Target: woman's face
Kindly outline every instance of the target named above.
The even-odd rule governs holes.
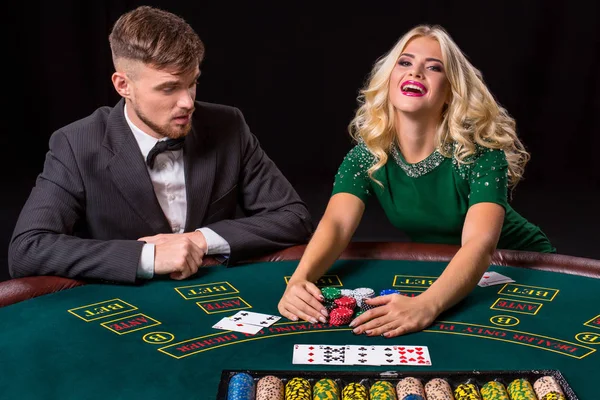
[[[444,104],[448,101],[450,84],[447,79],[442,58],[441,48],[437,40],[427,37],[417,37],[410,40],[401,54],[391,74],[389,85],[389,99],[397,112],[407,114],[415,118],[440,118]]]

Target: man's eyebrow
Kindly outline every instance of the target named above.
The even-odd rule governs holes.
[[[160,89],[171,86],[175,86],[179,84],[179,81],[175,80],[169,80],[171,81],[166,81],[161,83],[154,87],[157,89]]]
[[[429,57],[425,59],[427,60],[425,61],[431,61],[438,62],[443,65],[443,62],[437,58]],[[403,53],[399,56],[406,56],[414,59],[416,57],[412,54],[408,53]]]

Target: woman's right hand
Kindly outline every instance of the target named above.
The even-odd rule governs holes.
[[[328,314],[326,309],[322,303],[324,299],[319,288],[314,284],[306,280],[290,280],[284,293],[278,305],[278,309],[281,315],[291,320],[296,321],[300,319],[313,323],[321,322],[326,324]]]

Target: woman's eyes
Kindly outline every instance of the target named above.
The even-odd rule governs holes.
[[[409,61],[405,60],[399,60],[397,64],[403,67],[409,67],[413,64]],[[437,72],[442,72],[442,67],[441,67],[437,65],[431,65],[426,67],[428,69]]]

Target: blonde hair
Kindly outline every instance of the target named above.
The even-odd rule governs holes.
[[[452,96],[447,108],[443,111],[441,121],[436,136],[436,146],[439,152],[448,157],[453,155],[459,164],[469,163],[469,157],[477,154],[477,145],[493,149],[500,149],[504,151],[508,164],[508,186],[514,188],[523,176],[524,168],[530,156],[516,134],[514,120],[503,107],[498,104],[484,83],[481,72],[471,64],[446,31],[441,26],[418,25],[402,36],[390,51],[376,62],[370,74],[367,84],[360,92],[358,99],[360,105],[348,127],[350,135],[358,142],[363,142],[376,159],[376,163],[368,169],[369,176],[380,185],[372,174],[387,163],[389,150],[395,141],[394,108],[389,99],[389,79],[398,59],[409,41],[416,37],[429,37],[435,39],[440,45],[447,78],[450,84]],[[451,155],[449,149],[454,149]]]

